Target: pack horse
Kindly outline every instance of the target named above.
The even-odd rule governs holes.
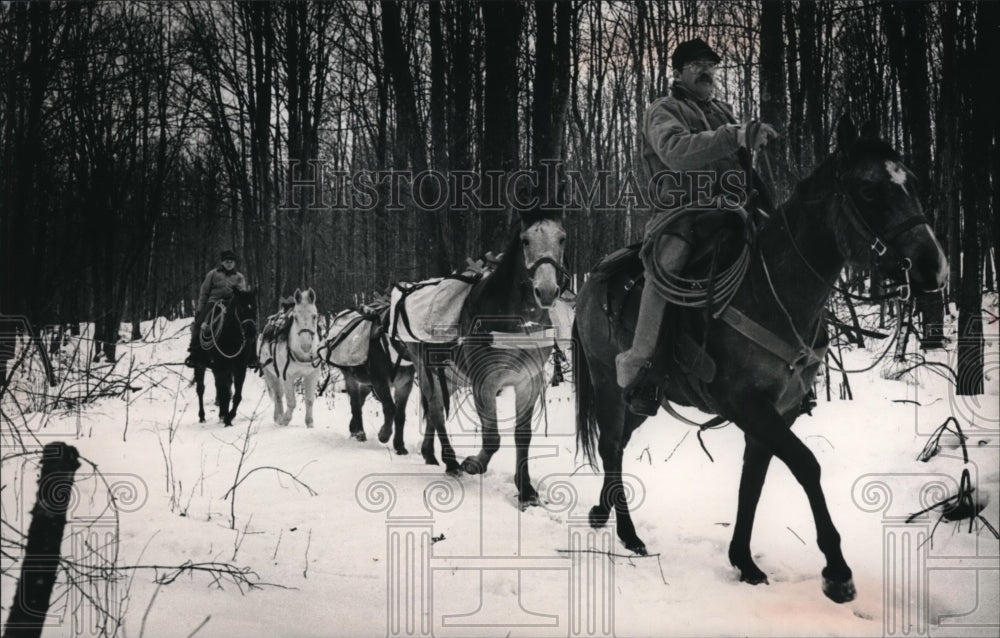
[[[461,308],[456,343],[450,344],[407,343],[415,365],[427,421],[421,451],[426,463],[436,464],[434,436],[440,441],[442,458],[448,472],[484,473],[500,445],[496,398],[503,387],[512,386],[515,392],[515,430],[516,463],[514,479],[521,508],[539,504],[537,492],[530,482],[528,455],[532,435],[534,407],[546,386],[545,364],[553,348],[553,325],[549,312],[568,285],[569,277],[562,263],[567,236],[559,213],[538,209],[522,210],[509,243],[494,271],[473,285]],[[450,408],[450,394],[458,387],[470,387],[481,425],[482,445],[480,451],[459,464],[445,428],[446,415]],[[447,366],[429,365],[447,351]]]
[[[317,389],[317,382],[320,372],[318,321],[319,317],[315,291],[311,288],[304,292],[296,288],[294,295],[294,306],[288,309],[279,328],[275,331],[262,334],[259,355],[261,370],[274,407],[273,418],[277,425],[289,425],[296,405],[296,383],[301,381],[305,400],[305,420],[307,428],[313,427],[313,406]]]

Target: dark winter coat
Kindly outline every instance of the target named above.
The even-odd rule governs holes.
[[[200,316],[205,311],[209,304],[219,301],[227,301],[232,299],[235,290],[245,291],[248,289],[244,275],[236,270],[227,271],[220,266],[208,272],[201,286],[199,296],[196,316]]]

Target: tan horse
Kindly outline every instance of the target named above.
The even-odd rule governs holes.
[[[296,406],[295,387],[297,381],[302,380],[306,411],[306,427],[313,427],[313,407],[321,363],[318,353],[320,342],[318,334],[318,312],[315,304],[316,294],[312,288],[304,292],[296,288],[294,295],[295,305],[288,311],[289,318],[285,329],[276,334],[262,337],[259,353],[261,368],[274,408],[274,422],[279,425],[288,425]]]

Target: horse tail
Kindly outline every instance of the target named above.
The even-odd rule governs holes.
[[[595,401],[594,390],[587,358],[579,336],[578,322],[574,320],[572,330],[573,358],[573,374],[575,402],[577,451],[582,453],[587,463],[596,471],[596,449],[598,434],[595,412]]]

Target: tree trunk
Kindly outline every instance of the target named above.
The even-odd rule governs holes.
[[[783,0],[764,0],[761,15],[760,74],[760,111],[762,120],[774,126],[780,137],[768,144],[765,152],[773,170],[774,183],[769,185],[774,189],[778,201],[784,201],[786,195],[789,191],[787,151],[788,129],[788,112],[786,102],[786,92],[784,54],[784,42],[782,24],[784,5]]]
[[[996,45],[997,5],[990,2],[976,5],[975,43],[974,50],[965,52],[962,67],[963,84],[969,97],[971,118],[964,142],[964,182],[962,192],[963,229],[962,236],[962,268],[958,326],[959,334],[957,372],[958,382],[957,395],[978,395],[983,393],[983,363],[982,280],[980,268],[979,212],[988,206],[990,193],[982,186],[989,181],[989,166],[982,160],[991,153],[992,126],[989,119],[995,115],[989,112],[992,86],[983,80],[996,59],[988,57]]]
[[[60,442],[53,442],[43,448],[37,495],[28,532],[21,572],[3,638],[40,637],[45,623],[59,565],[68,504],[73,501],[72,494],[75,472],[80,466],[77,449]]]
[[[485,78],[483,110],[484,114],[484,137],[481,149],[484,191],[489,188],[488,171],[501,171],[508,176],[519,165],[518,92],[518,65],[520,34],[524,11],[522,5],[515,0],[497,0],[481,4],[481,9],[485,30]],[[497,250],[504,244],[508,230],[507,213],[495,212],[484,212],[481,217],[480,250]]]

